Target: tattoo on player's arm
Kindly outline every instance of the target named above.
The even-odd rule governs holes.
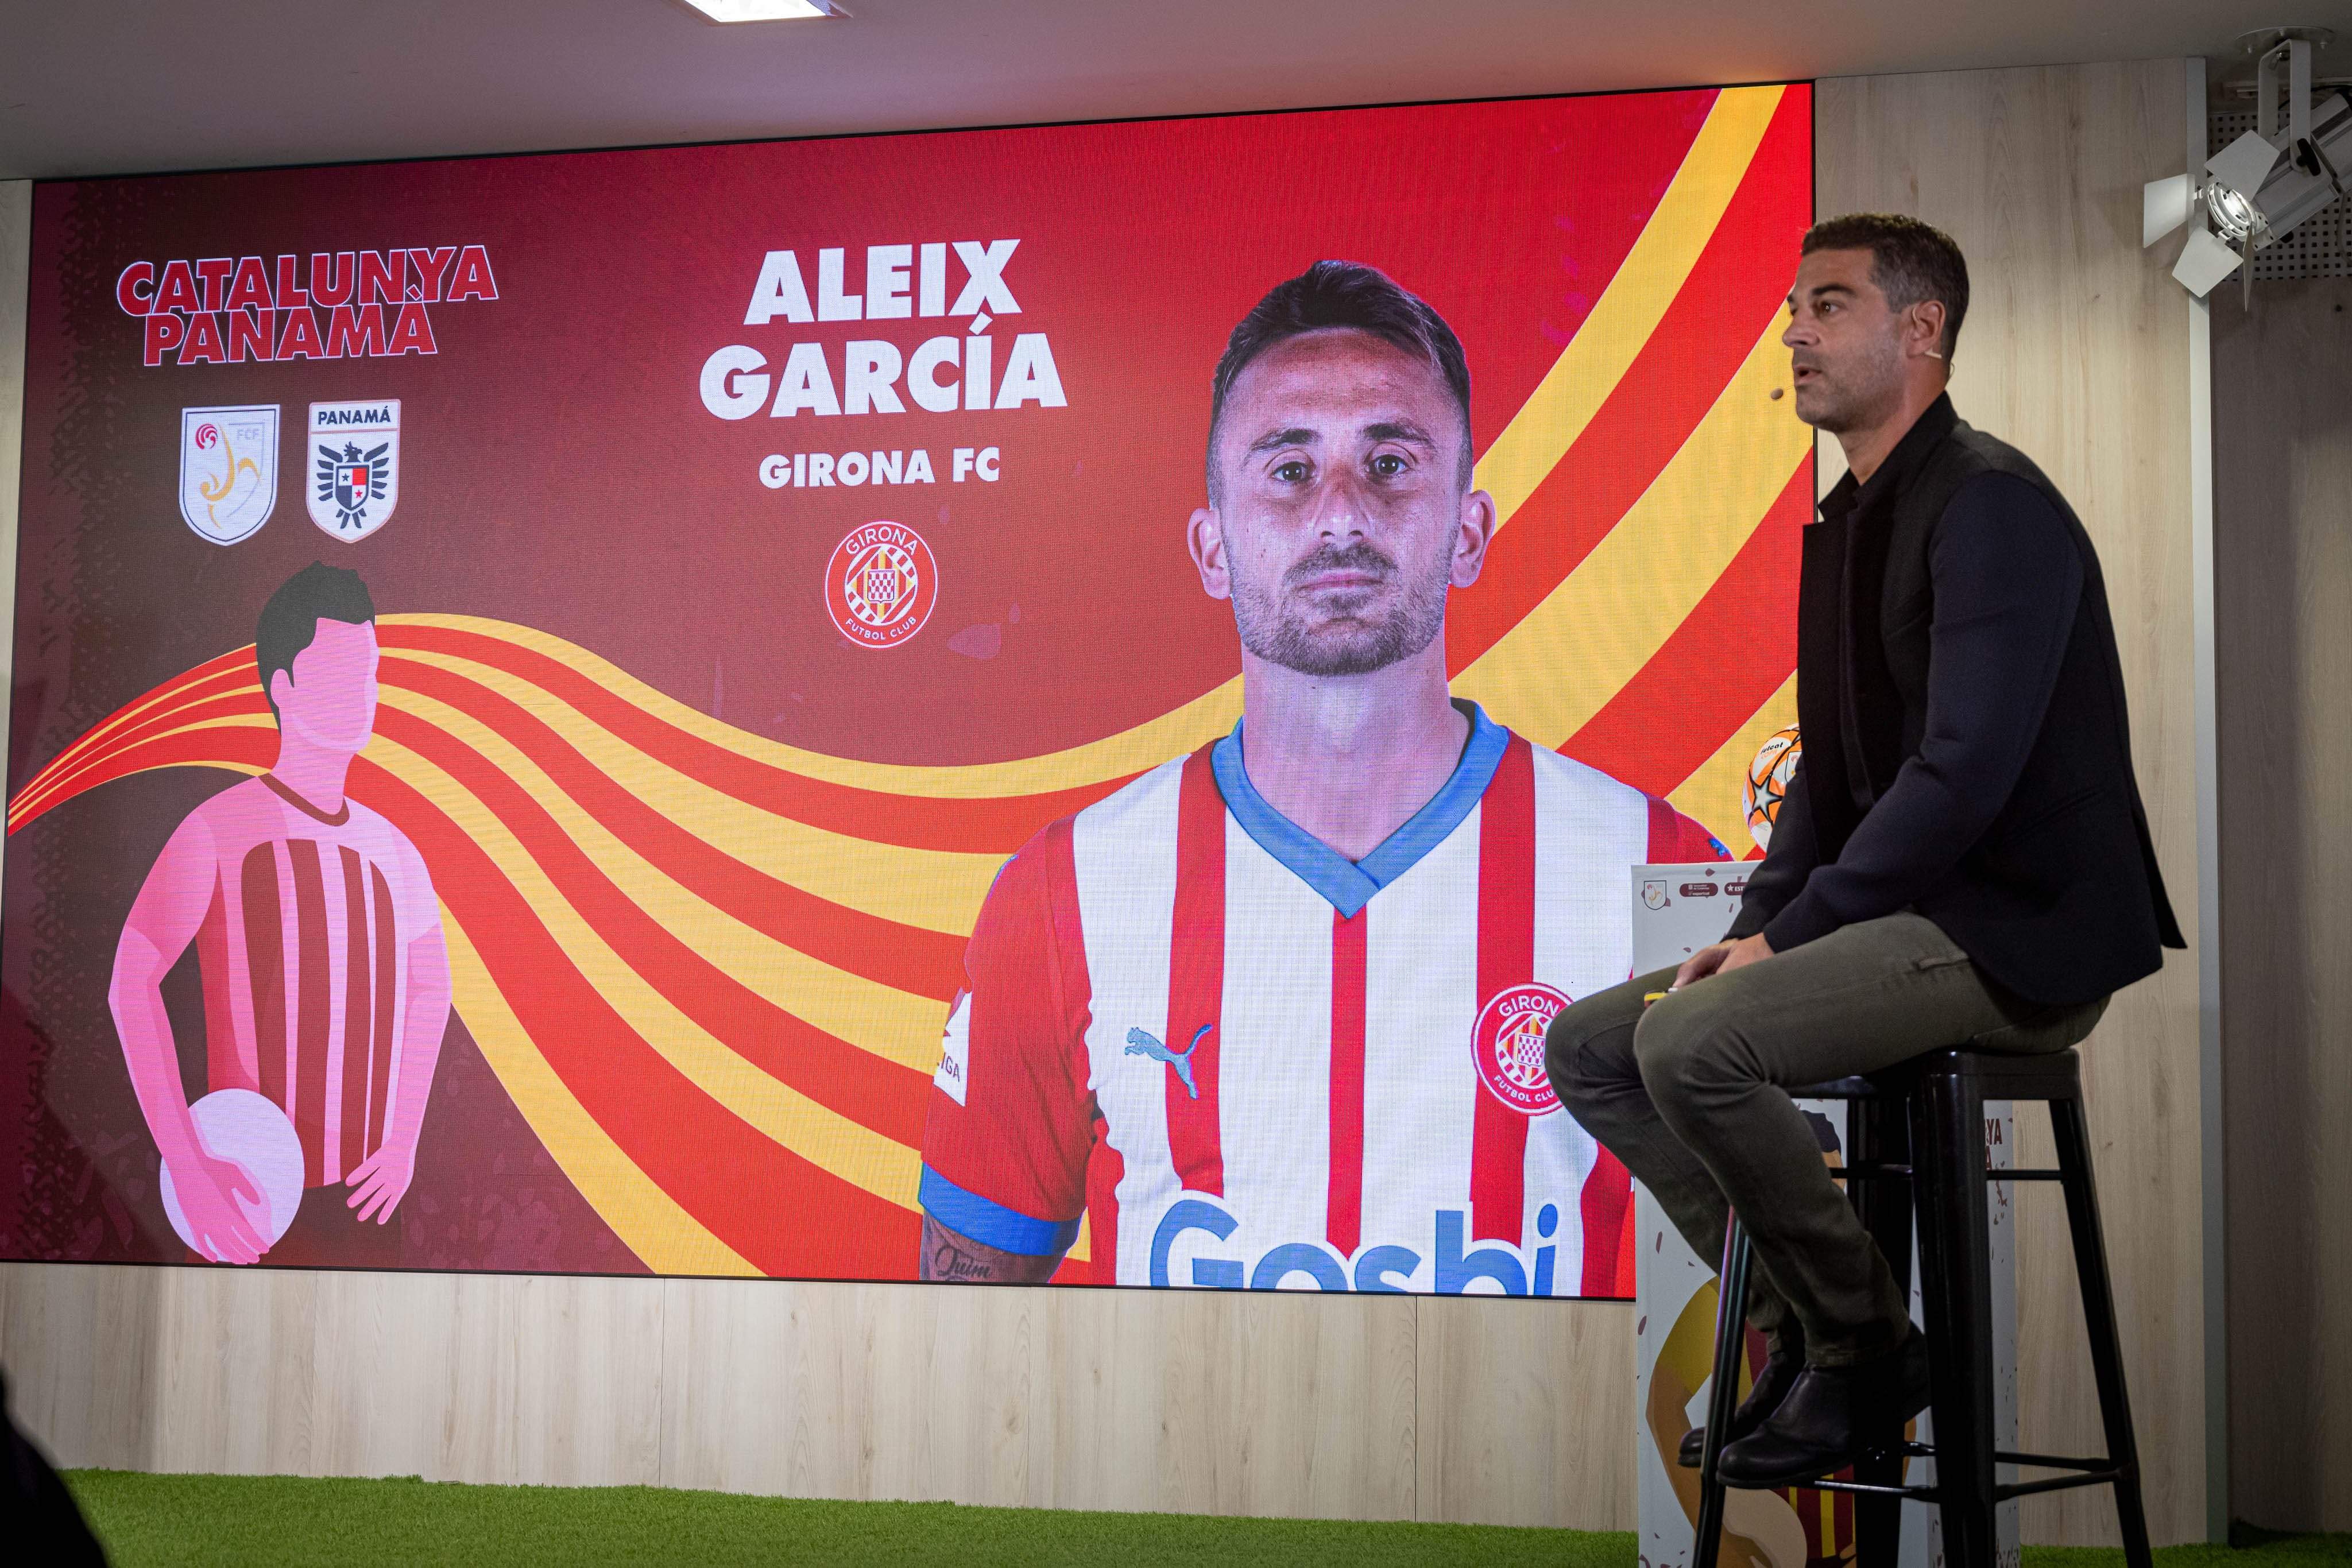
[[[923,1217],[919,1279],[928,1281],[961,1282],[1044,1282],[1049,1279],[1061,1260],[1056,1256],[1037,1256],[1008,1252],[981,1244],[945,1228],[927,1212]]]

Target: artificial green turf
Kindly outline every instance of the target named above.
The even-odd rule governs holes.
[[[152,1563],[258,1565],[348,1561],[378,1565],[446,1563],[952,1563],[957,1568],[1208,1568],[1211,1564],[1345,1565],[1545,1564],[1559,1568],[1633,1568],[1634,1536],[1438,1524],[1272,1520],[784,1500],[638,1487],[581,1489],[470,1486],[414,1480],[197,1476],[84,1470],[67,1477],[90,1523],[120,1568]],[[2352,1562],[2352,1536],[2277,1539],[2246,1550],[2187,1546],[2157,1552],[2160,1568],[2270,1568],[2271,1564]],[[2026,1568],[2103,1568],[2122,1563],[2120,1552],[2029,1548]]]

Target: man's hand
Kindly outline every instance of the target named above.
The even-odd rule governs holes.
[[[387,1222],[414,1179],[415,1149],[387,1142],[352,1171],[345,1179],[350,1192],[346,1206],[358,1211],[355,1218],[363,1223],[373,1215],[378,1224]]]
[[[259,1206],[266,1202],[257,1184],[236,1161],[215,1157],[197,1145],[193,1155],[169,1166],[175,1196],[198,1253],[212,1261],[242,1264],[255,1263],[268,1246],[257,1223],[247,1216],[238,1200]]]
[[[1760,932],[1735,942],[1719,943],[1695,953],[1678,970],[1673,988],[1680,989],[1712,975],[1727,972],[1773,956],[1773,951]]]

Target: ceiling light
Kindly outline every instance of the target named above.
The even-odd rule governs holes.
[[[2325,28],[2275,30],[2260,36],[2258,130],[2247,131],[2207,162],[2204,172],[2150,182],[2143,190],[2143,239],[2148,246],[2197,218],[2174,270],[2174,277],[2200,298],[2233,272],[2240,273],[2247,303],[2251,303],[2252,259],[2331,202],[2347,195],[2346,172],[2352,169],[2352,105],[2339,93],[2315,99],[2310,57],[2334,37]],[[2286,124],[2279,124],[2279,86],[2285,86]]]
[[[686,4],[715,23],[733,23],[814,18],[839,14],[829,0],[683,0]]]

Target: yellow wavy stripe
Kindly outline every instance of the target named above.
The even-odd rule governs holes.
[[[700,1090],[769,1137],[828,1173],[909,1210],[917,1208],[919,1154],[814,1102],[736,1054],[667,1002],[600,939],[485,804],[427,758],[377,736],[366,755],[443,810],[518,889],[563,951],[627,1025]],[[630,1161],[571,1093],[513,1014],[454,915],[445,909],[456,1009],[536,1134],[584,1197],[637,1257],[658,1274],[757,1275],[760,1271],[701,1226]],[[168,733],[275,727],[248,720],[206,722]],[[938,1063],[935,1039],[911,1063],[928,1074]],[[721,951],[714,959],[749,985],[757,983]],[[261,769],[223,762],[200,764],[250,776]],[[1087,1260],[1084,1224],[1069,1256]],[[938,1019],[931,1017],[925,1032],[936,1037]],[[935,1016],[939,1004],[915,998]],[[484,730],[467,739],[496,739]]]
[[[27,810],[56,805],[86,788],[73,784],[71,779],[104,764],[120,747],[98,744],[102,732],[110,735],[132,722],[170,716],[173,711],[196,705],[173,694],[141,702],[120,724],[110,720],[76,740],[46,764],[7,804],[8,831],[15,831]],[[137,743],[184,731],[191,727],[184,725],[163,730]]]
[[[1778,730],[1797,723],[1795,674],[1791,674],[1780,688],[1705,762],[1666,796],[1670,805],[1705,826],[1738,858],[1744,858],[1755,841],[1746,824],[1742,790],[1748,770],[1766,738]]]
[[[1585,323],[1477,465],[1478,482],[1496,497],[1499,521],[1507,521],[1616,388],[1691,271],[1744,176],[1785,89],[1775,86],[1727,89],[1719,94],[1676,175]],[[944,767],[875,763],[808,751],[748,734],[660,693],[585,649],[525,628],[459,615],[384,616],[385,621],[452,627],[504,638],[563,662],[669,724],[754,760],[818,780],[888,794],[959,800],[1047,793],[1138,774],[1229,730],[1242,710],[1238,675],[1153,720],[1077,747],[1000,763]]]
[[[1476,466],[1477,482],[1496,497],[1499,522],[1507,522],[1612,395],[1685,282],[1745,175],[1785,89],[1778,86],[1722,90],[1668,188],[1586,321]],[[1147,723],[1079,747],[1007,762],[954,767],[882,764],[807,751],[750,735],[661,694],[584,648],[530,629],[474,617],[412,613],[380,617],[383,622],[455,627],[512,642],[568,664],[672,725],[747,758],[815,779],[884,793],[931,798],[990,798],[1053,792],[1139,773],[1230,728],[1242,708],[1238,676]],[[145,703],[79,739],[49,766],[54,768],[154,706]]]
[[[737,920],[662,871],[592,816],[530,758],[487,725],[458,709],[413,693],[402,693],[402,707],[470,747],[551,815],[562,831],[656,925],[772,1005],[853,1045],[927,1076],[938,1067],[946,1004],[831,966]],[[386,763],[398,750],[380,738],[370,745],[370,757],[383,745]]]
[[[439,807],[512,883],[569,959],[628,1027],[701,1092],[793,1154],[869,1193],[909,1209],[916,1207],[917,1152],[823,1105],[751,1062],[688,1016],[628,964],[598,935],[486,804],[427,758],[379,737],[371,745],[370,757]]]
[[[1777,498],[1811,445],[1811,431],[1768,399],[1787,377],[1778,320],[1769,323],[1695,432],[1599,546],[1523,622],[1455,679],[1454,690],[1481,702],[1496,717],[1540,745],[1557,748],[1650,660],[1722,572]]]
[[[706,1228],[635,1165],[572,1095],[515,1017],[460,924],[445,907],[443,914],[457,1011],[510,1097],[575,1188],[636,1257],[656,1274],[758,1276],[761,1271]]]
[[[387,622],[437,626],[475,632],[521,646],[559,661],[662,721],[754,762],[824,782],[887,794],[934,799],[988,799],[1055,792],[1145,771],[1228,730],[1240,715],[1239,677],[1145,724],[1079,747],[1001,763],[943,767],[874,763],[804,750],[740,730],[667,695],[585,648],[525,626],[466,615],[415,614],[382,617]]]
[[[845,835],[772,813],[709,786],[641,750],[537,685],[496,666],[452,654],[402,649],[397,654],[478,682],[522,706],[635,798],[689,832],[768,876],[851,909],[955,936],[968,936],[984,894],[1006,857],[902,847]],[[412,712],[429,699],[387,683],[383,692],[383,704]]]
[[[1476,466],[1476,481],[1496,498],[1499,522],[1507,521],[1550,472],[1616,389],[1682,288],[1746,175],[1786,89],[1771,86],[1727,89],[1719,93],[1679,170],[1592,310],[1545,377]]]
[[[518,889],[566,955],[628,1026],[700,1091],[772,1140],[828,1174],[908,1210],[917,1209],[920,1153],[831,1110],[747,1061],[675,1007],[593,931],[519,842],[474,795],[428,759],[378,737],[369,756],[446,811]],[[634,1166],[564,1089],[468,950],[479,989],[460,988],[457,1008],[536,1133],[597,1210],[656,1272],[757,1272],[699,1226]],[[635,899],[658,922],[733,977],[774,1002],[789,995],[797,1015],[928,1074],[937,1067],[941,1005],[836,972],[733,922],[637,861],[643,871],[614,878],[634,898],[639,879],[657,896]],[[539,769],[477,721],[438,704],[429,717],[479,748],[540,800],[608,873],[636,857],[569,803]],[[625,1218],[646,1237],[646,1244],[690,1253],[705,1239],[735,1266],[656,1262],[623,1225]],[[830,976],[832,986],[876,1011],[828,1021],[815,991]],[[900,1031],[889,1051],[860,1038],[880,1026]],[[1068,1256],[1081,1263],[1090,1257],[1084,1222]],[[902,1006],[901,1022],[877,1026],[874,1015],[887,1006]],[[707,928],[713,921],[733,929],[714,941]]]
[[[160,712],[187,705],[189,701],[174,688],[156,692],[151,692],[78,737],[46,765],[17,796],[17,800],[28,800],[37,786],[45,789],[54,788],[61,776],[60,770],[75,768],[78,759],[102,747],[110,737]],[[250,652],[250,643],[244,649],[230,652]],[[178,687],[178,681],[168,684],[170,688]],[[10,803],[13,816],[16,802]]]

